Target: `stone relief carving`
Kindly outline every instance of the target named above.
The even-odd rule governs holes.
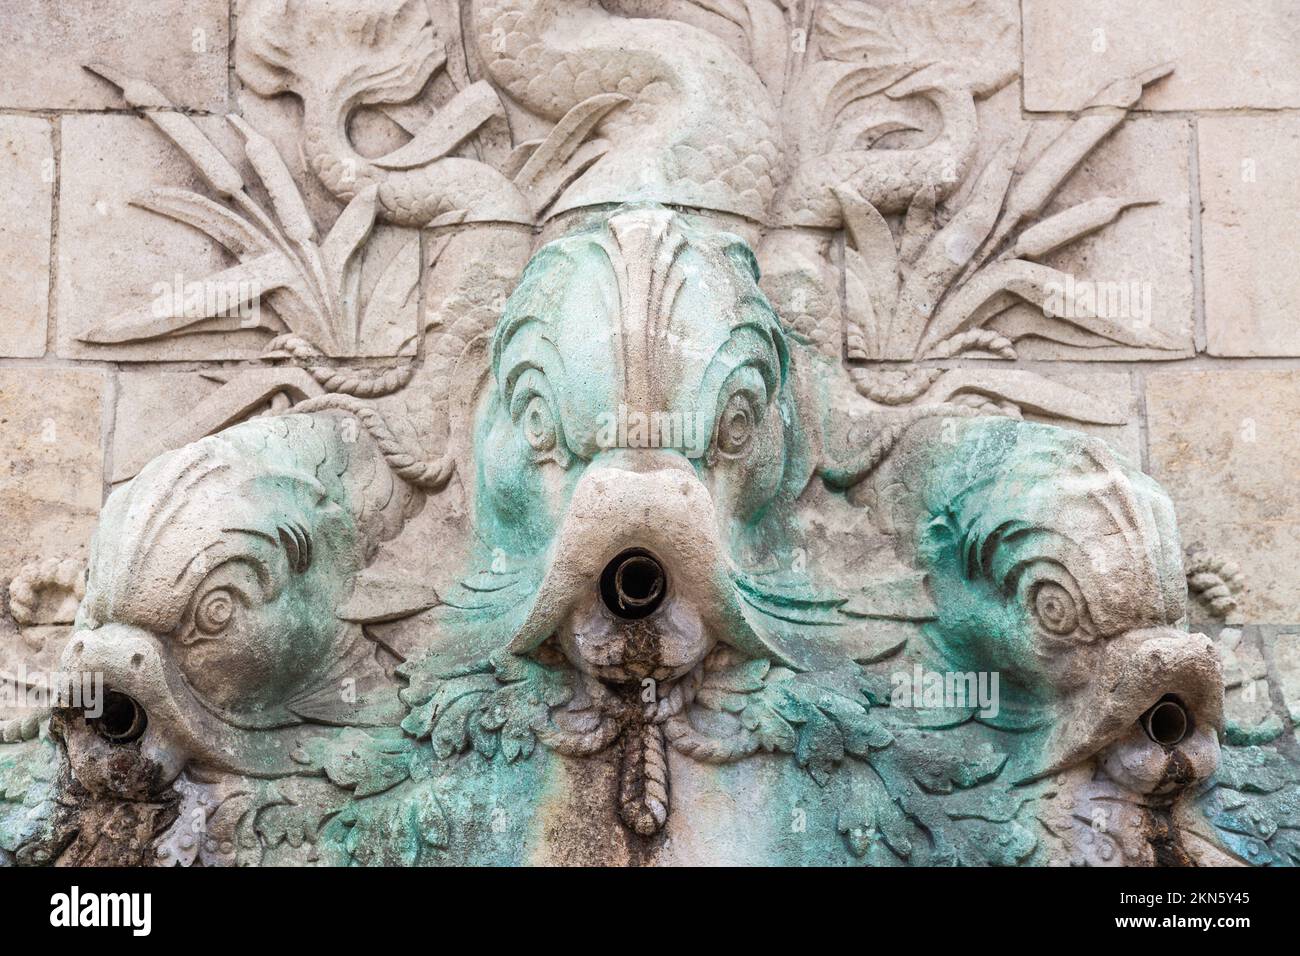
[[[1300,772],[1283,750],[1224,728],[1222,668],[1212,640],[1188,630],[1188,587],[1219,618],[1238,616],[1239,573],[1215,554],[1184,557],[1167,495],[1097,438],[1023,418],[1113,426],[1124,413],[1044,374],[942,365],[958,354],[1014,363],[1020,339],[1174,350],[1156,329],[1123,324],[1058,291],[1071,284],[1042,257],[1115,221],[1144,196],[1100,196],[1044,218],[1053,194],[1168,67],[1107,86],[1046,145],[1015,135],[977,163],[978,103],[1016,78],[1016,13],[1001,2],[932,4],[923,10],[858,3],[421,0],[246,0],[239,9],[235,69],[248,91],[301,104],[297,141],[306,170],[342,207],[327,229],[270,131],[229,115],[243,155],[232,157],[129,64],[87,64],[194,165],[209,193],[157,188],[134,202],[209,236],[234,262],[206,283],[240,292],[109,317],[81,337],[105,346],[248,328],[266,340],[262,363],[221,370],[222,385],[116,470],[85,579],[56,555],[12,582],[9,607],[22,624],[73,622],[56,669],[104,679],[101,712],[65,704],[0,726],[0,851],[5,861],[185,865],[680,862],[1125,865],[1296,861]],[[411,133],[403,147],[369,158],[353,142],[353,119],[378,109]],[[366,347],[392,329],[414,330],[377,359]],[[424,92],[444,74],[456,92],[433,109]],[[984,28],[954,31],[957,8]]]

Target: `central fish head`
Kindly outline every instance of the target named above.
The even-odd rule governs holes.
[[[760,656],[784,659],[771,634],[754,625],[734,579],[746,555],[779,549],[786,500],[808,477],[786,333],[758,285],[754,256],[733,234],[695,230],[666,208],[628,208],[540,249],[508,303],[491,342],[491,379],[475,422],[475,508],[479,534],[498,570],[523,569],[528,597],[508,635],[510,650],[525,654],[552,638],[575,667],[604,681],[670,680],[692,669],[720,639]]]

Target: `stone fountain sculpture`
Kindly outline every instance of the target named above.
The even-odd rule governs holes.
[[[174,429],[105,504],[62,672],[102,675],[107,691],[98,713],[71,706],[5,725],[0,754],[0,850],[7,861],[134,865],[544,863],[1186,864],[1245,860],[1233,813],[1264,811],[1295,833],[1296,771],[1255,747],[1221,749],[1223,676],[1211,642],[1187,630],[1187,588],[1173,507],[1161,489],[1095,438],[1023,416],[1079,423],[1112,421],[1092,397],[1025,371],[993,379],[934,361],[965,353],[1012,361],[1025,335],[1162,348],[1158,335],[1080,311],[999,326],[1009,302],[1043,303],[1058,275],[1040,256],[1120,216],[1127,203],[1103,198],[1040,220],[1050,195],[1163,70],[1108,88],[1036,158],[1009,141],[975,168],[976,101],[1012,78],[993,56],[934,57],[935,23],[865,4],[668,4],[656,19],[643,3],[576,0],[397,0],[247,0],[238,17],[237,73],[252,92],[300,100],[303,171],[295,174],[264,132],[233,116],[246,156],[237,166],[155,88],[120,64],[89,64],[192,160],[214,195],[156,189],[140,205],[203,230],[228,250],[270,311],[266,365],[238,373]],[[392,263],[418,263],[420,332],[397,366],[354,361],[367,336],[405,297],[387,272],[363,302],[359,270],[379,227],[411,233]],[[349,121],[358,110],[407,106],[442,72],[458,90],[399,150],[371,160],[352,146]],[[110,318],[87,340],[131,343],[221,327],[229,316],[153,312]],[[879,146],[880,115],[902,102],[930,112],[917,142]],[[312,175],[345,207],[322,239],[294,175]]]

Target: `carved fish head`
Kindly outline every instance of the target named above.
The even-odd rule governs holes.
[[[106,503],[92,549],[88,585],[63,661],[69,671],[102,673],[113,709],[68,737],[73,762],[103,753],[101,737],[118,744],[139,740],[140,754],[169,781],[191,757],[245,772],[266,772],[285,759],[259,732],[302,722],[294,704],[327,689],[360,629],[339,619],[338,610],[353,592],[357,576],[382,541],[396,532],[411,495],[388,471],[366,434],[350,417],[321,414],[256,419],[157,458]],[[95,766],[84,766],[84,776],[96,775]]]
[[[1210,640],[1185,630],[1186,587],[1172,503],[1152,479],[1122,464],[1102,441],[1058,428],[996,418],[934,420],[915,427],[878,480],[887,506],[895,510],[904,543],[927,572],[938,615],[925,631],[941,657],[956,671],[997,671],[1004,690],[1031,707],[1047,707],[1055,717],[1034,776],[1050,773],[1095,755],[1118,781],[1141,794],[1180,788],[1209,775],[1217,764],[1223,682]]]
[[[513,650],[524,653],[554,636],[574,666],[607,680],[672,679],[697,664],[717,640],[730,640],[757,654],[783,658],[737,590],[736,569],[750,555],[777,547],[785,508],[782,504],[811,474],[795,397],[790,347],[781,324],[757,284],[757,269],[748,247],[734,235],[695,229],[666,208],[629,207],[540,249],[510,299],[491,342],[491,382],[479,405],[475,434],[475,507],[480,536],[502,566],[528,569],[526,612],[508,637]]]

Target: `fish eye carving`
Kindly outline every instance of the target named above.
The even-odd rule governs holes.
[[[204,634],[214,636],[224,631],[233,619],[235,611],[235,597],[228,588],[215,588],[203,596],[196,606],[194,616],[195,627]]]
[[[530,447],[537,455],[537,461],[552,460],[564,467],[570,463],[560,418],[556,415],[551,386],[544,373],[536,369],[528,369],[516,381],[509,395],[510,416]]]
[[[718,420],[716,446],[721,455],[733,457],[743,454],[749,445],[758,417],[753,403],[747,395],[738,391],[729,398]]]
[[[1033,606],[1035,615],[1043,628],[1054,634],[1062,635],[1071,634],[1079,625],[1079,614],[1075,599],[1065,587],[1054,581],[1044,581],[1035,587],[1033,594]]]
[[[520,418],[520,426],[527,441],[534,450],[540,452],[550,451],[556,445],[556,429],[554,417],[549,404],[542,395],[533,395],[527,404]]]

